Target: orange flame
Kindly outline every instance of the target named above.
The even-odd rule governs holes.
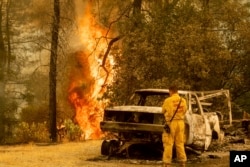
[[[73,105],[75,109],[75,120],[80,126],[84,134],[84,139],[96,139],[101,137],[102,133],[100,129],[99,124],[102,118],[104,105],[103,101],[98,100],[103,94],[105,90],[105,78],[107,75],[104,70],[100,66],[102,61],[102,57],[107,47],[107,43],[104,39],[105,33],[105,29],[98,25],[95,20],[91,13],[91,5],[89,4],[86,8],[84,15],[84,17],[79,20],[80,34],[81,41],[85,47],[83,51],[79,51],[75,54],[77,62],[76,68],[72,71],[71,82],[69,90],[69,100]],[[107,61],[109,61],[109,66],[112,62],[112,57],[109,56]],[[109,75],[108,82],[112,79],[112,75]]]

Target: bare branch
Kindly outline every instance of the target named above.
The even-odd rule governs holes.
[[[118,37],[114,38],[109,42],[108,47],[103,57],[102,63],[101,66],[103,68],[107,75],[106,74],[105,80],[103,84],[104,86],[106,84],[109,74],[109,72],[105,66],[107,57],[108,57],[110,51],[112,46],[114,43],[115,42],[121,39],[123,37],[121,36],[116,36]]]
[[[115,42],[122,38],[122,36],[116,36],[118,37],[114,38],[109,42],[108,47],[105,53],[103,59],[101,67],[102,65],[104,68],[106,61],[107,57],[109,53],[114,42]]]

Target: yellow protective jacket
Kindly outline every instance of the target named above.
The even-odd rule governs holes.
[[[165,117],[166,122],[169,123],[169,122],[174,114],[179,103],[181,97],[177,94],[179,93],[176,93],[171,96],[165,99],[162,107],[162,111]],[[186,101],[183,97],[177,112],[174,117],[173,120],[184,120],[184,117],[187,110],[187,106]]]

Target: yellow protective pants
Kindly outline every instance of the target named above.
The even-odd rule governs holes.
[[[170,124],[170,130],[171,130],[170,134],[169,134],[164,131],[162,135],[162,140],[164,149],[163,156],[163,163],[170,164],[172,160],[172,154],[173,145],[175,145],[176,151],[177,160],[182,163],[184,163],[188,160],[187,159],[184,146],[185,139],[184,136],[185,125],[183,120],[172,120],[172,122]]]

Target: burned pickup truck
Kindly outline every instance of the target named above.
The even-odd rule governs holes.
[[[163,130],[164,118],[161,107],[165,98],[169,96],[169,89],[141,89],[136,91],[131,98],[131,104],[122,106],[107,107],[104,111],[103,121],[100,122],[100,126],[103,132],[109,136],[113,136],[112,138],[108,138],[103,141],[101,148],[101,153],[104,155],[111,155],[124,152],[129,156],[129,147],[135,144],[147,144],[155,146],[162,146],[161,139]],[[227,103],[227,111],[224,109],[223,113],[228,112],[229,118],[231,115],[231,107],[228,90],[202,91],[183,91],[179,90],[178,92],[182,97],[186,99],[188,108],[185,118],[185,132],[186,140],[185,145],[197,150],[201,150],[202,151],[207,150],[213,139],[219,140],[221,135],[220,122],[223,118],[221,111],[214,111],[213,104],[219,100],[223,102],[222,98],[226,99]]]

